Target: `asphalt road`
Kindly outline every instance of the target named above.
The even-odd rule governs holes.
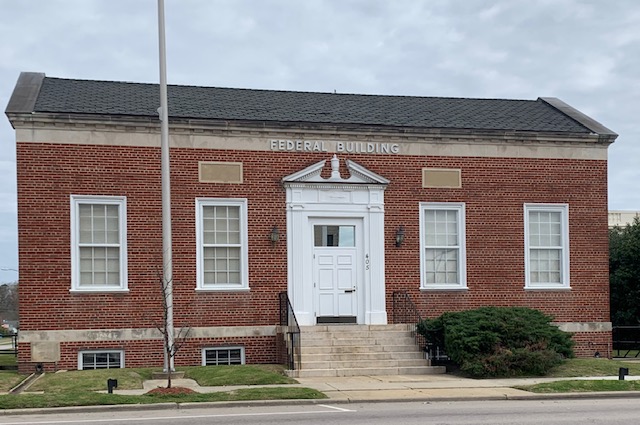
[[[604,399],[500,401],[424,402],[396,403],[368,403],[235,407],[221,406],[206,408],[197,407],[184,409],[94,412],[36,415],[14,415],[0,417],[0,424],[6,425],[13,424],[105,424],[114,425],[127,424],[190,425],[219,424],[234,425],[247,424],[276,425],[298,424],[311,425],[414,425],[529,425],[607,424],[616,423],[636,424],[640,422],[640,403],[637,398]]]

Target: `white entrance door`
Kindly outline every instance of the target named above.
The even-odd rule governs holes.
[[[326,225],[314,224],[314,285],[316,297],[316,313],[317,323],[356,323],[358,314],[358,255],[356,243],[356,225]]]

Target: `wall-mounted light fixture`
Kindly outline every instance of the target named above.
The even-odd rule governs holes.
[[[271,230],[269,234],[269,238],[273,246],[274,245],[279,241],[279,230],[277,226],[275,225],[274,225]]]
[[[403,225],[402,225],[397,229],[395,237],[395,243],[396,247],[400,247],[403,243],[405,238],[405,230]]]

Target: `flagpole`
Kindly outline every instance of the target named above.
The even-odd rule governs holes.
[[[167,343],[165,347],[165,371],[169,373],[175,370],[173,355],[168,351],[173,349],[174,343],[173,312],[173,292],[171,209],[170,168],[169,143],[168,103],[167,90],[166,63],[165,27],[164,10],[164,0],[158,0],[159,57],[160,67],[160,110],[161,132],[161,175],[162,197],[162,232],[163,254],[163,295],[166,300],[166,317],[165,330],[167,334]]]

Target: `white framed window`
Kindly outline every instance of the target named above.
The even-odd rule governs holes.
[[[124,368],[124,350],[88,350],[78,352],[78,370],[105,369]]]
[[[421,289],[466,289],[466,268],[465,203],[427,203],[420,203],[420,238],[421,272]]]
[[[569,277],[569,255],[568,204],[524,204],[525,247],[525,287],[549,289],[560,288],[569,288],[570,284]]]
[[[225,199],[197,198],[196,202],[197,290],[248,290],[248,270],[247,199]]]
[[[234,346],[230,347],[210,347],[202,349],[202,366],[217,365],[240,365],[245,364],[245,349],[241,346]]]
[[[72,291],[120,291],[127,290],[126,204],[126,198],[115,196],[87,196],[71,195],[71,241]]]

